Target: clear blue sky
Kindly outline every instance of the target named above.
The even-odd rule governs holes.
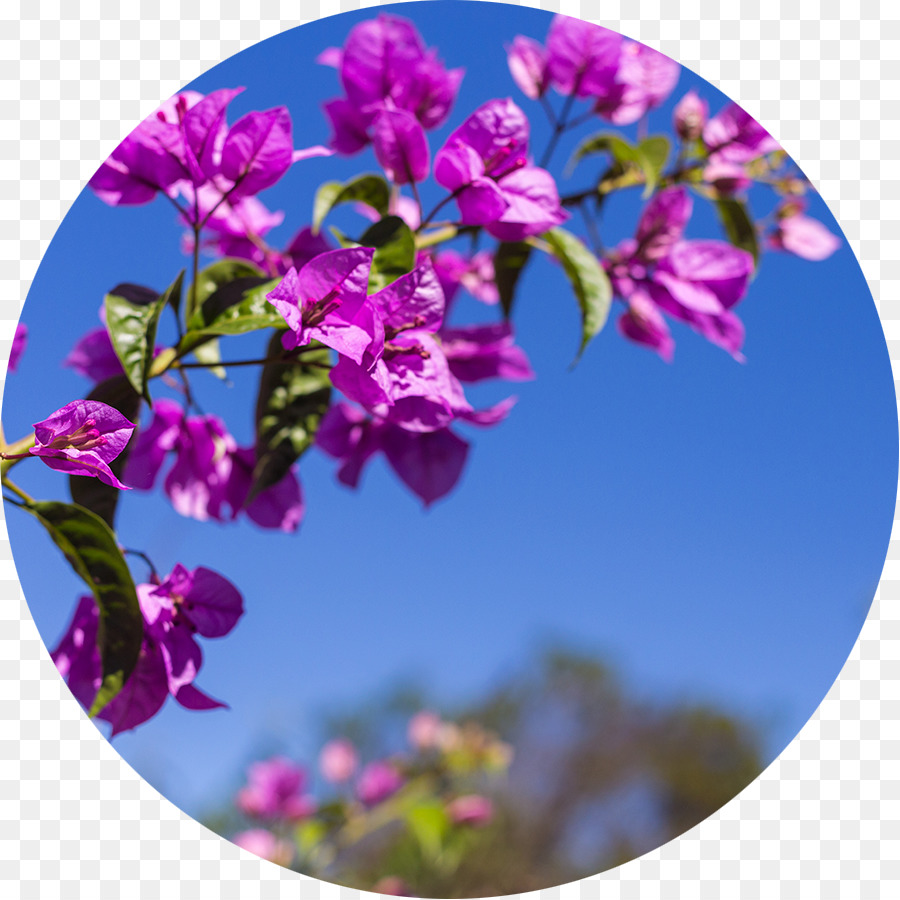
[[[348,708],[399,677],[416,677],[447,702],[475,697],[530,660],[535,649],[556,639],[613,660],[630,684],[649,697],[706,699],[749,717],[764,729],[768,756],[774,757],[812,714],[852,649],[877,585],[889,537],[897,478],[896,410],[888,354],[874,305],[851,250],[845,245],[826,262],[812,263],[784,254],[768,253],[739,313],[747,327],[745,366],[677,324],[674,365],[624,340],[610,323],[573,373],[567,370],[577,344],[577,307],[561,271],[541,258],[527,272],[518,299],[517,334],[538,375],[536,382],[513,386],[521,401],[502,427],[469,433],[474,448],[460,486],[426,513],[380,461],[370,466],[358,493],[336,484],[334,461],[313,450],[301,461],[308,516],[298,536],[275,535],[246,524],[202,524],[177,516],[161,493],[127,495],[118,520],[121,542],[147,551],[165,571],[177,562],[214,568],[235,582],[245,595],[247,614],[228,638],[207,642],[199,686],[230,704],[232,710],[192,714],[169,701],[163,713],[114,745],[133,766],[188,813],[199,814],[233,784],[239,769],[263,745],[312,756],[322,711]],[[77,200],[47,252],[23,312],[32,335],[19,373],[8,378],[2,419],[10,440],[91,386],[59,364],[79,335],[95,325],[104,293],[123,280],[163,289],[186,263],[171,206],[161,200],[144,207],[111,209],[86,192]],[[313,62],[321,48],[341,44],[352,23],[376,14],[368,10],[311,23],[238,54],[190,85],[199,90],[245,85],[229,116],[286,103],[293,113],[296,147],[327,142],[329,131],[319,104],[339,92],[336,73]],[[550,15],[513,6],[427,3],[401,6],[448,65],[468,70],[452,117],[430,140],[433,153],[469,112],[490,98],[512,96],[532,119],[534,153],[539,155],[549,135],[541,109],[520,94],[508,74],[503,46],[519,33],[544,40]],[[37,523],[12,509],[7,518],[18,572],[39,629],[52,649],[83,589]],[[281,246],[309,220],[316,184],[378,168],[369,150],[358,158],[302,161],[262,200],[288,215],[271,240]],[[256,373],[244,368],[230,390],[202,373],[194,381],[204,409],[221,414],[242,445],[250,443]],[[68,498],[65,478],[34,461],[14,470],[24,489],[41,498]],[[609,203],[603,236],[612,244],[632,233],[640,209],[633,193]],[[672,104],[694,85],[716,111],[726,99],[686,70],[670,102],[651,115],[651,131],[669,129]],[[698,198],[687,237],[721,237],[711,210]],[[260,335],[227,343],[226,358],[241,358],[262,348]],[[558,149],[552,168],[558,173],[587,125]],[[459,305],[455,322],[487,315],[473,300]],[[583,187],[593,173],[589,167],[560,183],[563,191]],[[470,395],[489,403],[511,392],[492,384]],[[817,197],[809,211],[840,230]],[[424,190],[426,207],[443,195],[432,183]],[[754,209],[767,212],[768,197],[752,195]]]

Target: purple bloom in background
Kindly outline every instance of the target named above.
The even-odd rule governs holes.
[[[300,230],[293,238],[282,255],[282,263],[285,272],[292,267],[299,270],[318,255],[328,252],[335,249],[323,234],[314,235],[311,228],[307,226]]]
[[[628,298],[628,308],[617,321],[617,327],[621,334],[634,342],[642,344],[656,351],[665,362],[672,362],[675,345],[664,317],[645,291],[637,291]]]
[[[418,750],[430,750],[439,746],[441,733],[444,723],[435,712],[424,710],[413,716],[408,725],[407,734],[410,744]]]
[[[739,164],[749,162],[763,155],[780,149],[780,145],[762,126],[737,104],[732,103],[708,120],[702,132],[702,138],[712,161],[716,160]]]
[[[821,261],[832,255],[841,245],[840,239],[826,228],[822,223],[803,214],[803,206],[796,200],[791,200],[785,207],[789,214],[779,216],[776,228],[769,236],[769,245],[775,249],[785,250],[810,261]]]
[[[360,801],[366,806],[370,807],[379,804],[397,792],[403,784],[403,778],[392,765],[383,761],[375,761],[365,766],[356,782],[356,794]]]
[[[444,328],[440,333],[442,348],[452,374],[462,382],[475,382],[495,378],[513,381],[532,380],[535,376],[524,350],[515,345],[511,326],[507,321],[495,324],[477,325],[455,328]]]
[[[423,128],[413,114],[402,109],[386,108],[379,111],[375,116],[372,127],[372,138],[376,158],[385,171],[389,180],[398,185],[424,181],[428,177],[430,162],[430,152]]]
[[[651,109],[661,104],[674,89],[680,75],[681,66],[669,57],[641,43],[625,41],[622,46],[615,84],[607,93],[599,97],[594,110],[615,124],[624,125],[636,122]]]
[[[160,399],[154,404],[153,417],[150,425],[140,430],[135,445],[130,453],[124,475],[125,480],[133,487],[143,490],[152,489],[168,453],[177,447],[184,419],[184,411],[176,402],[166,399]]]
[[[136,426],[115,409],[98,401],[77,400],[65,406],[34,426],[36,443],[29,453],[40,458],[51,468],[71,474],[97,477],[106,484],[121,489],[129,489],[112,472],[109,465],[125,448]]]
[[[248,768],[248,784],[238,793],[237,804],[242,811],[249,815],[259,818],[299,821],[312,815],[316,808],[313,799],[304,793],[306,785],[306,770],[284,757],[275,757],[267,761],[255,763]]]
[[[418,206],[413,199],[393,191],[388,206],[388,214],[399,216],[413,230],[417,230],[421,223],[421,214]],[[354,204],[355,210],[371,221],[376,222],[380,220],[381,214],[374,208],[362,202]]]
[[[294,852],[293,844],[289,841],[277,838],[272,832],[265,829],[250,829],[237,834],[232,838],[232,842],[239,847],[265,860],[285,867],[289,866],[293,858]]]
[[[691,141],[699,138],[708,119],[708,103],[697,94],[694,90],[690,90],[676,105],[673,112],[673,126],[675,131],[682,140]]]
[[[462,69],[446,70],[433,51],[426,50],[414,25],[406,19],[382,13],[377,18],[359,23],[350,31],[343,50],[330,48],[318,57],[320,63],[337,67],[346,96],[325,103],[325,111],[333,127],[332,147],[341,154],[356,153],[374,139],[379,160],[389,171],[404,177],[405,166],[394,166],[398,143],[412,153],[410,173],[427,171],[427,149],[421,129],[431,130],[442,124],[449,114],[456,97],[463,74]],[[390,116],[386,120],[381,114],[387,111],[404,112],[410,117]],[[396,135],[388,134],[390,124]]]
[[[572,17],[557,15],[553,19],[547,38],[547,67],[550,78],[555,88],[564,95],[574,94],[578,97],[605,96],[613,84],[619,63],[623,38],[616,32]]]
[[[538,100],[546,91],[549,77],[546,52],[542,45],[533,39],[519,35],[514,38],[512,45],[507,48],[507,59],[510,71],[514,81],[527,97]]]
[[[453,824],[478,828],[486,826],[492,820],[494,812],[493,805],[490,799],[480,795],[473,794],[460,796],[451,801],[447,807],[448,816]]]
[[[460,286],[479,301],[489,305],[496,305],[499,301],[499,293],[496,285],[493,255],[488,251],[481,251],[468,258],[454,250],[450,249],[433,254],[432,261],[445,296],[445,301],[448,308]]]
[[[27,326],[20,322],[17,325],[10,351],[8,363],[8,371],[13,373],[17,370],[19,362],[26,347],[28,332]]]
[[[369,272],[374,251],[368,248],[339,249],[319,255],[301,268],[299,273],[293,267],[266,297],[284,318],[290,330],[282,338],[286,351],[305,345],[315,339],[358,363],[362,361],[364,354],[378,337],[377,330],[361,312],[366,301]]]
[[[543,232],[567,220],[568,216],[561,208],[555,181],[546,170],[528,165],[529,123],[523,112],[511,99],[497,99],[484,104],[451,134],[435,158],[434,175],[439,184],[452,191],[459,207],[462,223],[466,225],[484,225],[491,235],[503,241],[517,241]]]
[[[319,768],[324,778],[332,783],[339,784],[349,781],[355,773],[359,764],[359,758],[355,746],[347,739],[339,738],[330,741],[324,745],[319,756]]]
[[[256,462],[256,456],[254,448],[236,448],[232,455],[232,469],[225,493],[235,518],[242,511],[260,527],[279,530],[289,533],[294,532],[299,528],[305,513],[305,505],[295,465],[278,483],[261,490],[252,501],[246,503],[252,484],[252,475]]]
[[[123,373],[122,365],[116,353],[106,328],[102,327],[90,331],[81,337],[62,364],[94,382],[98,383]]]
[[[752,182],[745,170],[740,164],[725,162],[717,159],[706,166],[703,170],[703,180],[715,188],[720,195],[730,195],[745,190],[751,186]]]

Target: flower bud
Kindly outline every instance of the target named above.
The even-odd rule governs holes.
[[[708,114],[708,103],[698,96],[695,91],[691,90],[683,97],[675,107],[673,120],[675,130],[681,139],[686,141],[695,140],[701,135],[703,128],[706,123]]]
[[[338,784],[348,781],[356,771],[358,764],[358,756],[354,746],[351,742],[343,738],[339,738],[329,742],[323,747],[319,757],[319,768],[324,778],[330,782]]]

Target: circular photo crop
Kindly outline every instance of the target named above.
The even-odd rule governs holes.
[[[343,14],[290,30],[228,59],[164,102],[103,161],[61,225],[32,284],[14,345],[4,399],[0,471],[14,561],[34,619],[67,686],[120,755],[179,808],[245,849],[297,871],[352,888],[417,897],[486,897],[543,889],[615,867],[673,839],[729,802],[774,760],[814,712],[848,657],[873,599],[890,537],[897,481],[898,439],[892,368],[874,304],[846,239],[801,170],[760,123],[710,85],[654,49],[582,20],[493,3],[426,2]]]

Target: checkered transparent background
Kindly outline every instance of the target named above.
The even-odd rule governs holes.
[[[893,0],[804,0],[717,2],[710,0],[551,0],[527,5],[589,18],[659,48],[710,80],[759,119],[803,166],[842,225],[872,289],[894,362],[900,364],[900,205],[900,100],[900,11]],[[318,17],[373,4],[330,0],[56,0],[4,0],[0,5],[0,279],[0,359],[6,359],[18,315],[41,256],[62,217],[101,159],[161,100],[220,60],[275,33]],[[597,877],[542,893],[547,900],[618,898],[882,898],[900,895],[899,665],[900,532],[895,530],[879,591],[854,653],[816,715],[765,775],[713,817],[658,851]],[[140,779],[98,734],[60,681],[24,604],[4,530],[0,542],[0,896],[24,898],[296,898],[354,900],[360,893],[307,879],[252,857],[189,819]]]

